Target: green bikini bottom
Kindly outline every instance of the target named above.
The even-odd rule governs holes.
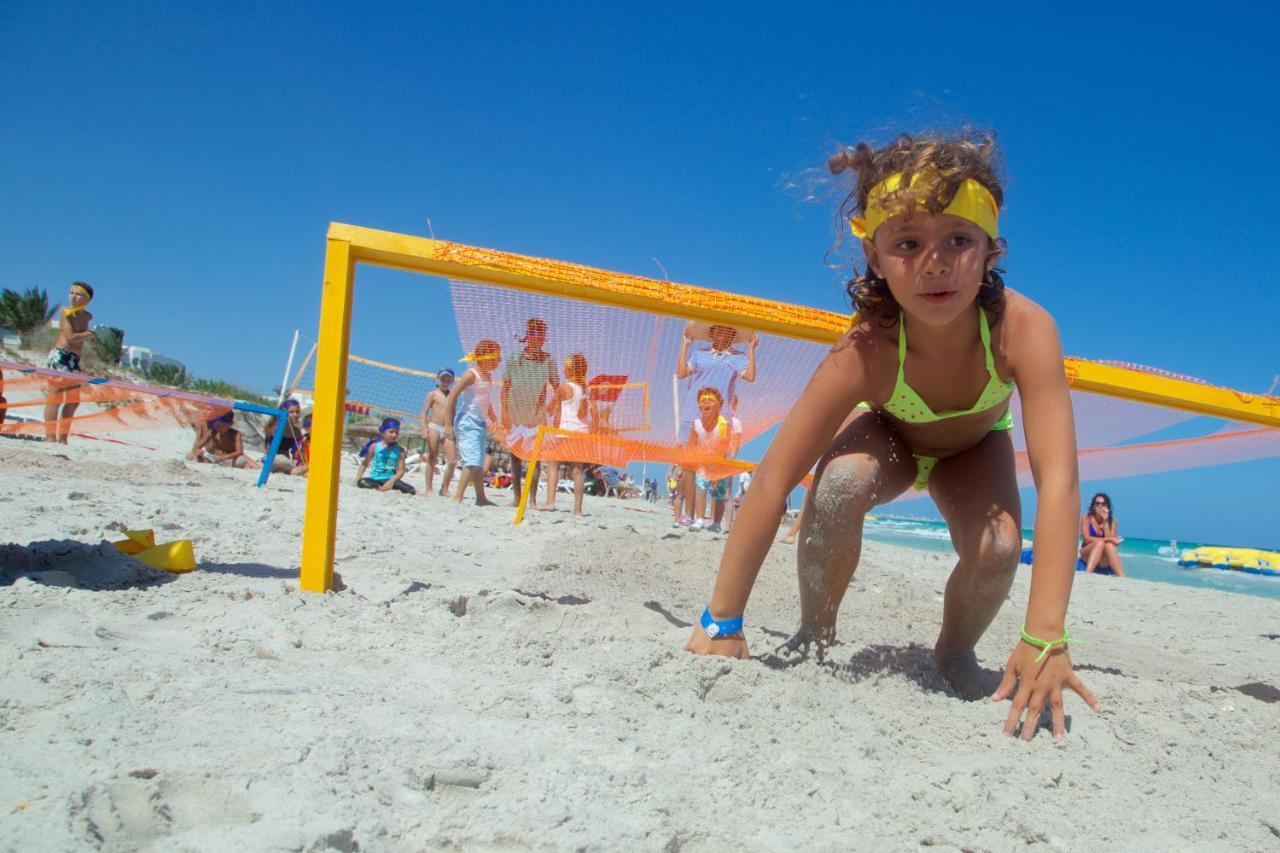
[[[917,491],[926,491],[930,475],[940,458],[913,454],[917,468],[917,475],[912,488]],[[1005,414],[992,425],[991,432],[1012,430],[1013,426],[1012,413],[1006,409]]]

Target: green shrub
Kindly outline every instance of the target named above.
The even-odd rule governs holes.
[[[37,328],[21,336],[23,349],[31,350],[46,355],[53,347],[57,340],[59,333],[58,329],[46,325]],[[43,356],[40,364],[43,364]]]
[[[188,384],[185,368],[177,365],[154,363],[143,372],[150,381],[160,384],[178,388],[185,388]]]
[[[257,403],[266,406],[275,406],[275,400],[267,398],[255,392],[240,387],[222,380],[213,380],[193,377],[186,387],[194,392],[206,395]]]

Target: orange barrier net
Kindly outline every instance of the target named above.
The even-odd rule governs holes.
[[[489,429],[517,455],[601,463],[620,467],[632,461],[666,462],[703,469],[713,479],[754,467],[708,449],[717,443],[693,432],[692,423],[700,417],[698,394],[710,387],[720,392],[718,416],[724,418],[735,448],[750,441],[783,420],[828,349],[827,345],[735,329],[713,330],[710,326],[632,310],[454,280],[450,286],[460,339],[470,350],[485,339],[501,346],[501,358],[494,371],[493,413],[499,422]],[[1082,479],[1094,480],[1227,463],[1280,455],[1280,429],[1248,426],[1180,409],[1072,390]],[[581,355],[588,375],[607,374],[629,384],[616,405],[595,400],[590,380],[583,384],[587,399],[582,432],[549,431],[537,454],[531,446],[533,422],[558,427],[559,412],[532,414],[526,404],[502,406],[502,386],[523,383],[540,383],[541,373],[527,364],[545,356],[561,383],[570,357]],[[1031,486],[1030,469],[1020,428],[1014,431],[1021,485]],[[529,339],[530,321],[546,331],[531,354]],[[1110,365],[1141,374],[1169,377],[1165,372],[1133,365]],[[1021,400],[1015,392],[1011,405],[1016,424],[1021,422]],[[685,368],[681,369],[680,350],[687,334]],[[1171,377],[1210,388],[1209,384],[1186,377]],[[1074,365],[1105,365],[1073,359]],[[616,412],[621,403],[627,412],[621,419]],[[553,389],[538,388],[545,400]]]
[[[493,373],[491,432],[521,459],[535,456],[532,443],[537,425],[562,428],[547,438],[537,457],[624,466],[631,461],[668,462],[706,470],[709,477],[722,477],[752,466],[730,459],[733,449],[756,438],[781,420],[828,349],[826,345],[703,323],[689,323],[661,315],[456,281],[449,284],[460,338],[469,351],[486,340],[496,343],[502,352]],[[710,399],[709,428],[698,429],[700,395]],[[553,389],[572,382],[567,401],[551,405]],[[685,351],[686,370],[679,369],[681,348]]]
[[[86,435],[103,434],[168,426],[189,426],[216,418],[232,410],[234,404],[230,401],[172,389],[143,385],[121,380],[68,373],[0,361],[0,395],[4,396],[5,418],[0,424],[0,435],[42,437],[50,430]],[[52,403],[61,407],[67,403],[79,403],[72,417],[45,420],[45,407]]]

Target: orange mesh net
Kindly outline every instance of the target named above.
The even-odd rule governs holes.
[[[500,343],[503,357],[493,376],[500,386],[507,381],[512,359],[526,348],[529,319],[541,320],[546,329],[544,348],[563,377],[565,357],[580,352],[591,372],[622,378],[635,390],[626,395],[628,417],[620,419],[603,405],[592,411],[613,417],[612,424],[599,417],[582,433],[549,432],[537,456],[620,466],[632,461],[661,461],[704,469],[709,477],[722,477],[754,466],[706,451],[689,438],[690,424],[697,416],[698,378],[724,392],[721,414],[740,432],[739,447],[783,420],[829,347],[765,333],[756,338],[753,376],[750,367],[751,333],[735,329],[727,349],[716,351],[708,325],[564,298],[538,295],[454,280],[451,291],[460,338],[469,349],[485,338]],[[1242,425],[1185,411],[1081,391],[1072,391],[1082,479],[1093,480],[1220,464],[1280,455],[1280,430]],[[491,430],[516,454],[526,458],[533,454],[527,429],[513,431],[498,399],[493,411],[507,423]],[[688,360],[708,369],[684,378],[676,377],[682,339],[689,332]],[[1021,484],[1032,485],[1021,429],[1013,430]],[[717,297],[737,303],[742,297],[682,286],[682,296],[694,289],[712,304]],[[811,325],[835,326],[829,314],[815,311],[803,318]],[[1127,363],[1119,367],[1205,384],[1197,380]],[[1016,392],[1010,404],[1016,423],[1021,423],[1021,401]],[[779,316],[795,306],[777,305]],[[545,422],[554,427],[554,413]]]
[[[1085,392],[1071,391],[1077,436],[1080,480],[1091,481],[1234,463],[1280,455],[1280,430],[1243,424],[1163,407],[1112,398]],[[1031,472],[1022,431],[1014,430],[1019,482],[1023,486],[1032,486]],[[1021,423],[1021,399],[1015,392],[1011,402],[1015,423]],[[1161,438],[1157,436],[1175,429],[1189,434],[1184,436]]]
[[[752,466],[727,458],[726,445],[742,446],[780,422],[829,348],[820,344],[699,323],[563,298],[525,293],[455,280],[449,284],[460,338],[469,351],[484,339],[501,346],[501,358],[495,371],[494,412],[500,422],[489,430],[517,456],[527,459],[535,455],[532,443],[537,425],[558,426],[580,419],[550,402],[552,387],[570,378],[570,361],[580,356],[578,383],[585,401],[581,406],[585,430],[576,433],[560,431],[547,435],[537,457],[622,466],[631,461],[663,461],[706,470],[708,477],[723,477]],[[700,392],[713,389],[714,410],[705,417],[711,428],[698,429]],[[682,345],[694,373],[680,378],[676,369]]]
[[[169,426],[190,426],[209,420],[231,411],[233,404],[229,401],[166,388],[143,385],[121,380],[73,374],[0,361],[0,395],[4,396],[5,417],[0,426],[0,435],[42,437],[51,429],[87,436]],[[79,407],[71,417],[45,421],[45,405],[78,403]]]

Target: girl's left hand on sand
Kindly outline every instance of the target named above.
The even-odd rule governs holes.
[[[1096,712],[1101,710],[1101,704],[1075,674],[1066,648],[1056,648],[1037,664],[1036,659],[1042,651],[1024,642],[1019,642],[1008,660],[1002,680],[992,697],[992,701],[1000,701],[1013,696],[1013,704],[1003,728],[1003,734],[1013,736],[1022,719],[1021,740],[1028,741],[1034,736],[1042,710],[1047,704],[1051,711],[1053,736],[1056,741],[1066,737],[1065,717],[1062,694],[1064,686],[1074,691]]]

